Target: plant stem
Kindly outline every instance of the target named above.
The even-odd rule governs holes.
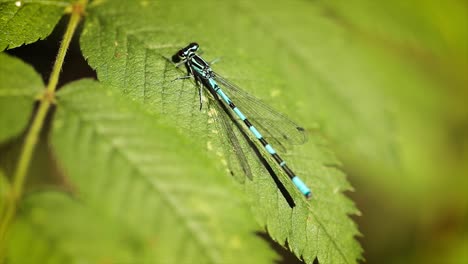
[[[47,87],[39,102],[39,107],[33,119],[32,124],[25,137],[13,179],[12,186],[9,192],[8,198],[6,201],[5,210],[0,221],[0,263],[4,260],[6,255],[5,248],[5,243],[8,230],[16,214],[18,202],[22,194],[24,184],[31,160],[33,154],[46,117],[51,105],[54,101],[54,97],[63,63],[72,38],[81,18],[87,4],[87,0],[78,0],[72,7],[70,19],[60,47],[58,53]]]

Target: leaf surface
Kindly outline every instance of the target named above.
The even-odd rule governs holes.
[[[8,263],[20,264],[25,263],[42,263],[47,264],[99,262],[114,261],[122,263],[133,263],[143,258],[135,248],[144,242],[130,232],[127,226],[114,219],[107,217],[100,212],[82,202],[62,193],[54,192],[39,192],[26,196],[16,220],[10,232],[9,240]]]
[[[26,127],[33,109],[35,98],[44,86],[41,78],[32,67],[26,64],[19,59],[10,56],[2,53],[0,56],[0,136],[0,142],[17,135]]]
[[[83,80],[66,86],[58,95],[56,116],[51,137],[53,148],[73,186],[75,200],[46,194],[44,198],[33,198],[13,236],[12,256],[27,256],[26,250],[38,251],[37,263],[54,263],[55,250],[60,257],[77,263],[103,261],[121,263],[186,263],[196,260],[200,263],[271,263],[275,257],[272,251],[264,241],[255,234],[255,224],[240,191],[235,188],[231,179],[220,176],[212,162],[173,129],[161,123],[157,117],[121,95],[90,80]],[[19,245],[34,244],[34,248],[28,249]],[[38,229],[42,232],[40,236],[30,231]],[[39,211],[40,219],[35,218],[35,211]],[[251,248],[255,248],[256,253],[252,254]]]
[[[26,44],[32,43],[45,38],[49,35],[69,6],[72,0],[27,0],[29,1],[19,0],[15,1],[9,0],[0,0],[0,50],[11,49]]]
[[[197,89],[191,80],[171,82],[176,78],[187,74],[182,70],[178,70],[168,60],[177,50],[194,41],[199,42],[204,51],[203,56],[210,60],[222,55],[222,65],[216,65],[215,70],[223,68],[220,73],[250,89],[253,94],[262,94],[277,103],[278,108],[285,110],[292,116],[298,111],[307,109],[295,107],[299,104],[293,96],[272,99],[271,95],[286,93],[286,89],[295,90],[288,87],[281,91],[281,82],[275,74],[276,64],[271,64],[266,67],[247,50],[249,43],[246,39],[254,40],[266,34],[258,26],[252,13],[245,15],[242,5],[230,1],[164,2],[147,2],[131,3],[123,1],[98,2],[90,8],[81,39],[82,51],[92,67],[96,68],[99,80],[137,100],[147,109],[164,115],[167,121],[179,127],[180,131],[191,136],[200,147],[205,147],[212,158],[226,164],[233,163],[233,158],[229,151],[231,142],[223,137],[223,129],[216,120],[225,113],[218,111],[212,101],[206,101],[205,108],[200,113],[197,95]],[[354,237],[360,233],[347,215],[358,213],[353,203],[344,196],[343,192],[352,189],[341,171],[335,168],[339,163],[330,151],[320,133],[314,133],[315,123],[312,119],[303,120],[311,135],[309,144],[281,153],[295,171],[313,189],[314,197],[309,203],[301,196],[282,172],[273,165],[270,171],[263,164],[267,161],[273,164],[267,156],[266,160],[244,139],[240,144],[252,170],[253,180],[244,181],[244,187],[258,222],[265,227],[273,238],[283,245],[287,240],[290,250],[310,264],[317,257],[321,263],[354,263],[361,257],[361,249]],[[231,167],[231,173],[238,177],[242,172]],[[273,45],[267,44],[260,49],[271,51]],[[242,139],[242,132],[235,130],[237,137]],[[287,193],[281,192],[279,186],[285,186]],[[207,17],[206,10],[215,15]],[[279,177],[275,184],[274,175]],[[181,14],[182,10],[191,10]]]

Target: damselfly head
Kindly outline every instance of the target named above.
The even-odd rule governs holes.
[[[175,63],[179,63],[179,62],[187,59],[190,55],[194,53],[199,49],[199,45],[197,43],[193,42],[184,48],[180,50],[174,55],[172,57],[172,61]]]

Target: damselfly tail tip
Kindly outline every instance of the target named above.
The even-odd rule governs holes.
[[[312,192],[309,192],[305,194],[306,199],[309,200],[312,198]]]

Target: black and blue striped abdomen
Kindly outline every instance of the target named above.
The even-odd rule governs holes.
[[[231,100],[218,85],[212,77],[207,80],[211,89],[213,89],[216,93],[232,110],[244,123],[252,134],[257,138],[268,153],[269,153],[288,176],[303,195],[310,199],[311,195],[311,191],[310,190],[299,177],[295,175],[293,171],[289,168],[284,160],[279,156],[275,150],[266,140],[256,128],[250,122],[247,118],[235,104]]]

